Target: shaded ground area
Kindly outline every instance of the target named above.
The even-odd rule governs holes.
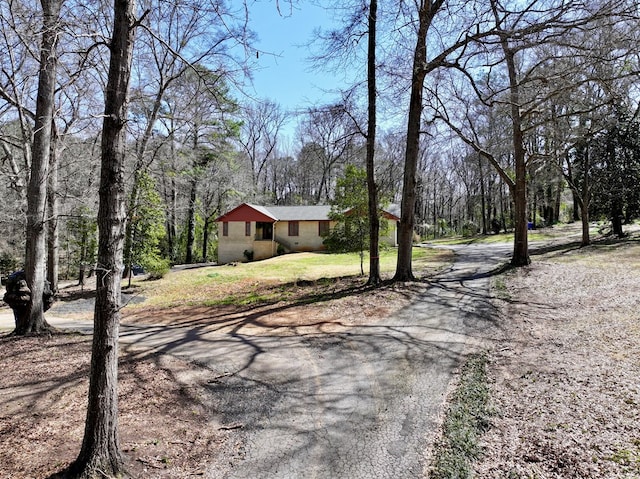
[[[300,305],[285,302],[248,308],[242,312],[220,308],[199,309],[196,317],[177,319],[162,327],[146,323],[147,312],[128,317],[126,331],[120,339],[135,349],[148,348],[197,361],[217,374],[210,386],[211,408],[220,411],[221,422],[238,430],[234,441],[226,443],[222,454],[208,467],[207,478],[387,478],[422,477],[428,469],[430,447],[437,433],[443,404],[453,372],[468,351],[491,337],[491,304],[488,297],[490,277],[505,260],[509,246],[484,246],[460,247],[456,263],[427,282],[356,292],[346,289],[332,301]],[[328,289],[327,285],[307,284],[314,296]]]
[[[531,266],[512,273],[494,283],[494,291],[500,298],[503,334],[491,356],[490,376],[492,402],[496,412],[491,428],[484,438],[485,456],[475,467],[479,478],[640,478],[640,309],[640,246],[637,235],[627,241],[605,240],[583,249],[559,245],[545,250],[545,254],[535,255]]]
[[[461,312],[462,325],[482,341],[490,339],[474,327],[477,308],[499,319],[490,336],[496,340],[490,358],[491,402],[497,413],[484,439],[485,455],[475,466],[478,478],[640,478],[640,389],[637,382],[640,374],[640,248],[636,237],[627,242],[609,241],[584,249],[557,243],[534,257],[532,266],[503,276],[477,272],[480,262],[469,261],[456,278],[443,277],[436,281],[358,292],[343,282],[344,293],[332,301],[272,304],[248,307],[184,308],[161,311],[131,310],[124,322],[134,343],[142,335],[159,338],[168,326],[191,331],[187,339],[228,337],[228,344],[219,343],[221,356],[212,363],[186,361],[178,346],[157,345],[157,351],[127,346],[121,362],[121,435],[133,478],[230,477],[325,477],[322,470],[308,470],[301,476],[294,462],[279,470],[278,446],[339,470],[343,457],[323,457],[320,445],[358,438],[345,453],[386,464],[381,477],[426,477],[429,461],[425,435],[436,436],[438,419],[415,401],[416,388],[447,388],[448,380],[436,385],[418,377],[410,365],[428,370],[436,350],[445,353],[443,365],[453,369],[470,342],[448,320],[420,325],[431,330],[428,342],[417,335],[412,315],[392,324],[386,320],[429,290],[423,311],[447,304]],[[78,335],[22,340],[0,339],[0,477],[24,478],[43,477],[71,462],[79,450],[84,420],[90,341]],[[387,403],[376,400],[376,388],[398,389],[404,399],[391,405],[406,421],[393,420]],[[250,363],[269,379],[268,364],[289,372],[288,381],[260,380],[256,371],[240,370]],[[328,287],[322,284],[301,284],[298,298],[319,298]],[[312,358],[308,368],[298,368],[279,348],[287,348],[299,357]],[[366,355],[378,356],[381,362],[368,364],[361,374],[351,376]],[[238,464],[264,465],[263,475],[248,475]],[[273,459],[265,462],[256,452],[270,440]],[[367,468],[353,468],[344,477],[373,477]],[[319,403],[333,410],[333,420],[317,414]],[[390,360],[400,375],[380,377]],[[424,436],[410,447],[407,438],[423,428]],[[365,415],[379,418],[373,430],[363,424]],[[276,415],[297,403],[287,421]],[[347,378],[348,388],[332,381],[338,374]],[[492,282],[491,298],[479,290]],[[387,440],[377,443],[372,437],[382,431]],[[249,409],[237,398],[246,398],[253,406]],[[164,328],[152,327],[151,322],[164,322]],[[212,348],[203,340],[202,352]],[[276,434],[262,435],[270,427]],[[344,429],[346,438],[334,435]],[[312,382],[297,381],[304,375]]]
[[[0,477],[17,479],[28,478],[43,478],[61,469],[76,457],[82,441],[90,359],[91,337],[82,335],[66,335],[47,338],[30,338],[18,340],[0,337],[0,446],[2,453],[0,464]],[[129,472],[136,478],[180,478],[201,475],[204,471],[203,466],[215,455],[224,436],[213,419],[214,413],[203,407],[202,401],[206,372],[193,365],[168,356],[150,355],[141,359],[125,355],[121,358],[119,389],[121,444],[129,459]]]
[[[139,348],[121,354],[120,373],[120,423],[123,448],[127,456],[131,477],[154,478],[198,477],[206,473],[206,464],[211,463],[224,443],[226,455],[244,449],[238,435],[244,426],[223,415],[215,396],[227,376],[213,368],[201,367],[188,360]],[[91,344],[89,336],[69,335],[15,340],[7,337],[0,339],[0,445],[4,457],[0,464],[0,477],[22,478],[43,477],[62,468],[74,459],[79,450],[83,432]],[[298,284],[286,303],[247,307],[197,307],[168,310],[137,310],[126,319],[123,326],[144,328],[150,321],[195,330],[200,328],[225,334],[243,324],[246,333],[279,336],[306,335],[382,318],[408,304],[423,286],[419,284],[407,287],[389,285],[375,290],[363,290],[361,278],[349,279],[334,280],[328,289],[326,284],[309,282]],[[55,315],[76,318],[91,317],[93,291],[66,283]],[[326,296],[330,293],[336,297],[331,300]]]

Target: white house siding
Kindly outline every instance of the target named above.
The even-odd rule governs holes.
[[[255,250],[253,246],[255,231],[255,223],[251,223],[251,236],[245,236],[245,222],[238,222],[232,221],[228,223],[228,236],[220,236],[218,247],[218,263],[223,264],[239,261],[246,261],[244,254],[245,250],[251,251]],[[222,233],[222,226],[220,230]]]
[[[270,258],[276,255],[277,247],[277,243],[272,240],[255,240],[253,244],[253,254],[254,252],[253,260],[261,260],[265,259]]]
[[[299,236],[289,236],[289,222],[286,221],[276,222],[274,230],[276,241],[280,242],[288,251],[320,251],[326,249],[323,243],[323,238],[319,236],[319,221],[298,221],[299,227]]]
[[[386,220],[389,224],[387,230],[388,231],[381,230],[380,241],[388,245],[393,247],[397,246],[397,231],[396,222],[392,220]]]

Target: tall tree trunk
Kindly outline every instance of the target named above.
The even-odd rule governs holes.
[[[590,245],[589,217],[589,207],[588,209],[589,201],[588,195],[589,194],[585,195],[579,200],[581,216],[582,233],[581,240],[581,245],[582,247]]]
[[[139,191],[144,165],[139,165],[137,161],[134,171],[134,178],[131,192],[128,199],[128,206],[126,208],[129,220],[126,224],[125,231],[124,247],[123,251],[124,265],[123,277],[130,276],[133,262],[136,222],[135,218],[139,199]]]
[[[487,226],[488,222],[487,215],[487,205],[485,183],[483,167],[481,155],[478,155],[478,164],[480,176],[481,205],[482,227],[482,234],[487,236]]]
[[[197,194],[197,181],[194,177],[191,182],[190,200],[189,201],[187,225],[187,235],[186,252],[185,263],[189,264],[193,263],[193,251],[195,240],[195,214]]]
[[[416,199],[416,174],[419,151],[420,130],[423,107],[423,90],[426,73],[427,58],[426,39],[429,23],[439,6],[433,6],[431,0],[420,2],[418,14],[419,18],[419,23],[413,62],[410,101],[407,123],[407,132],[401,212],[401,218],[398,233],[398,256],[394,281],[411,281],[415,279],[412,270],[412,252],[414,228],[414,219]]]
[[[622,192],[616,188],[610,188],[610,212],[612,231],[613,234],[620,238],[624,236],[622,223],[623,219]],[[617,152],[617,146],[618,142],[614,139],[611,131],[607,137],[606,169],[610,174],[612,178],[616,178],[616,182],[620,181],[617,163],[622,161]]]
[[[53,134],[50,151],[47,197],[47,203],[49,222],[48,220],[47,249],[47,279],[54,294],[58,291],[59,263],[59,225],[58,221],[59,205],[57,192],[58,188],[58,165],[59,161],[58,136],[55,130],[55,124],[52,124],[52,131]]]
[[[174,173],[177,169],[175,163],[176,158],[174,141],[171,141],[171,162],[172,174],[170,175],[169,214],[167,215],[168,221],[168,238],[169,256],[172,262],[176,260],[177,256],[177,187]],[[173,140],[173,118],[172,123],[171,139]]]
[[[210,232],[212,216],[207,216],[204,221],[203,229],[202,250],[202,261],[207,263],[208,248],[209,238]]]
[[[528,249],[527,208],[526,155],[522,127],[522,119],[520,109],[520,95],[515,58],[515,52],[509,45],[509,40],[506,33],[501,33],[500,38],[508,73],[510,92],[512,131],[512,138],[514,151],[515,173],[515,180],[512,192],[514,207],[514,246],[511,262],[512,266],[522,266],[530,264]],[[496,9],[494,11],[498,28],[500,23]]]
[[[564,180],[560,177],[555,184],[555,194],[553,200],[553,208],[554,224],[560,223],[561,207],[562,197],[562,193],[565,187]],[[559,161],[559,167],[561,167],[562,161]]]
[[[590,245],[589,216],[589,208],[591,196],[589,177],[590,163],[590,147],[587,145],[584,156],[584,165],[582,185],[582,193],[579,197],[577,190],[573,187],[574,197],[574,201],[576,200],[580,207],[580,216],[582,224],[582,237],[581,246],[586,246]],[[576,203],[574,203],[574,210],[576,210]],[[571,170],[569,168],[569,174],[571,174]],[[570,164],[569,159],[566,163]]]
[[[368,64],[367,68],[368,84],[368,119],[366,153],[366,168],[368,192],[368,198],[369,234],[370,238],[369,249],[370,256],[368,285],[376,285],[381,282],[380,271],[379,246],[379,239],[380,227],[378,197],[378,190],[375,178],[375,166],[374,162],[375,154],[376,128],[377,124],[376,117],[376,44],[377,0],[370,0],[368,27]]]
[[[165,202],[166,219],[165,223],[167,243],[167,253],[172,263],[176,260],[177,240],[176,227],[177,191],[175,177],[176,166],[175,165],[175,150],[173,138],[173,126],[169,136],[170,140],[170,165],[168,168],[165,164],[161,164],[164,203]]]
[[[43,15],[43,24],[38,88],[30,176],[27,192],[27,216],[25,274],[27,284],[31,292],[29,306],[25,315],[16,315],[16,325],[15,334],[20,335],[45,332],[51,329],[43,315],[43,294],[45,290],[46,249],[45,238],[47,182],[51,143],[51,136],[54,107],[54,97],[56,84],[58,21],[62,0],[41,0]]]
[[[579,207],[579,196],[577,192],[573,191],[572,190],[573,206],[572,217],[572,221],[577,221],[581,219],[580,213],[578,209]]]
[[[96,299],[94,318],[94,328],[88,402],[83,443],[78,457],[69,470],[69,477],[113,477],[123,473],[123,462],[118,433],[118,397],[117,392],[118,341],[121,299],[121,282],[123,266],[123,243],[125,231],[125,195],[124,172],[128,94],[134,40],[135,0],[114,0],[114,22],[113,35],[110,46],[110,62],[107,87],[105,97],[105,111],[102,135],[102,156],[101,177],[99,193],[100,199],[98,215],[99,235]]]
[[[613,199],[611,207],[611,211],[612,233],[619,238],[624,238],[623,224],[623,220],[624,216],[622,204],[621,199],[617,197]]]
[[[173,262],[176,260],[177,254],[177,190],[175,178],[172,176],[170,183],[171,184],[169,212],[168,219],[169,223],[168,226],[169,248],[169,256]]]

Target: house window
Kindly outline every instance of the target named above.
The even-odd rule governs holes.
[[[229,227],[228,222],[223,222],[223,236],[225,236],[225,237],[229,235]]]
[[[299,236],[299,222],[297,221],[289,221],[288,224],[288,234],[290,237],[293,236]]]
[[[325,220],[321,221],[319,221],[319,236],[324,237],[328,236],[330,232],[330,222]]]
[[[251,222],[245,222],[245,236],[251,236]]]

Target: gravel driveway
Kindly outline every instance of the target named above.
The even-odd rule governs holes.
[[[215,375],[209,385],[214,408],[224,427],[235,432],[217,461],[209,465],[206,478],[293,478],[351,479],[414,478],[425,477],[430,450],[437,433],[449,384],[464,355],[493,336],[493,309],[489,296],[490,273],[508,261],[511,247],[506,245],[456,246],[457,259],[451,269],[434,278],[420,299],[394,316],[365,325],[322,334],[298,335],[249,335],[236,330],[212,332],[204,327],[188,328],[180,327],[128,326],[121,331],[121,341],[195,360],[213,370]]]

